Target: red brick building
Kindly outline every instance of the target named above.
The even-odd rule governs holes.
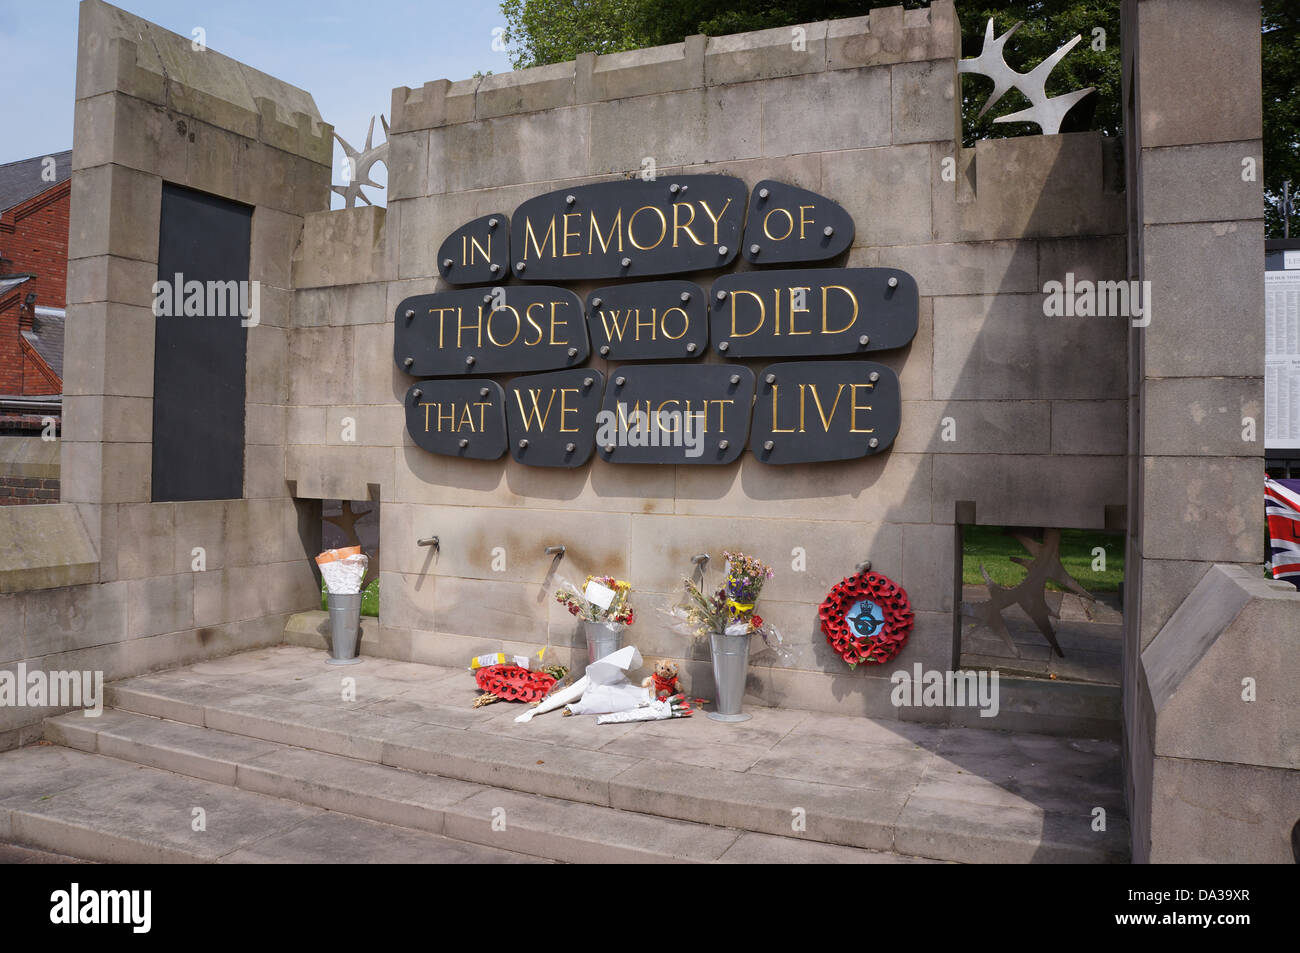
[[[59,496],[57,444],[47,439],[61,424],[63,356],[66,292],[71,152],[66,152],[0,165],[0,504],[55,502]]]
[[[71,152],[0,165],[0,396],[2,417],[24,416],[23,398],[61,396],[62,384],[63,325],[66,289]],[[14,424],[0,418],[0,430],[12,431]]]

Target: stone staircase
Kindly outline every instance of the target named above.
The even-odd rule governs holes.
[[[74,712],[47,719],[44,744],[0,754],[0,839],[102,861],[277,862],[681,862],[1124,861],[1129,843],[1119,787],[1118,751],[1112,742],[995,732],[757,708],[751,722],[726,726],[702,718],[612,726],[553,713],[516,725],[517,704],[471,709],[476,690],[464,670],[371,658],[347,669],[327,669],[319,651],[282,646],[111,684],[101,717]],[[1107,811],[1107,831],[1092,831],[1092,810],[1099,805]],[[343,678],[355,678],[355,698],[339,691]]]

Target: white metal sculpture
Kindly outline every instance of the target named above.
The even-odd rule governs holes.
[[[358,197],[368,205],[373,204],[362,190],[362,185],[380,189],[384,187],[370,179],[370,172],[375,162],[383,162],[386,167],[389,148],[388,135],[390,130],[385,118],[381,113],[380,118],[386,141],[376,146],[372,145],[374,117],[371,118],[364,149],[358,153],[349,143],[336,133],[334,135],[344,150],[347,169],[345,174],[346,180],[343,185],[332,185],[331,190],[343,196],[345,208],[354,208]]]
[[[1018,22],[1000,37],[994,37],[994,20],[989,18],[979,56],[959,59],[958,73],[971,73],[986,76],[994,81],[994,89],[978,115],[982,116],[1012,88],[1019,89],[1032,103],[1030,108],[994,118],[995,123],[1030,122],[1038,124],[1045,135],[1059,134],[1061,122],[1072,107],[1094,90],[1092,86],[1049,99],[1045,89],[1047,78],[1055,67],[1080,40],[1081,36],[1077,35],[1028,73],[1019,73],[1006,63],[1003,53],[1006,42],[1023,23]]]

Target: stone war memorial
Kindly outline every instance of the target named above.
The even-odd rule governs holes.
[[[0,844],[106,862],[637,862],[1294,863],[1300,820],[1300,591],[1265,570],[1265,351],[1264,196],[1252,168],[1262,161],[1260,4],[1244,0],[1123,0],[1123,135],[1061,130],[1085,89],[1047,96],[1043,69],[1014,73],[991,20],[981,49],[965,44],[952,1],[604,55],[484,76],[373,91],[387,141],[356,152],[353,182],[335,185],[334,132],[309,93],[102,1],[80,3],[57,504],[0,508]],[[973,73],[1024,93],[1037,134],[963,142],[962,77]],[[374,161],[387,165],[386,208],[355,201]]]

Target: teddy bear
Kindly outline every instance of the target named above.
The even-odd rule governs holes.
[[[642,687],[651,688],[653,698],[657,700],[678,694],[678,667],[674,662],[667,660],[661,660],[655,664],[653,674],[642,680]]]

